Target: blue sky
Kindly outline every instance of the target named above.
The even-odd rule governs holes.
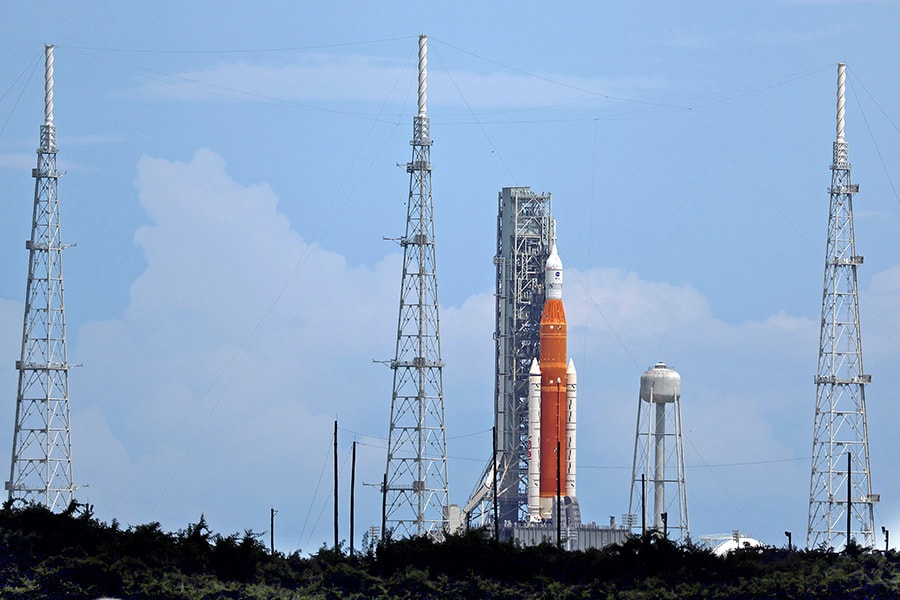
[[[864,362],[874,382],[866,388],[877,526],[900,527],[900,479],[896,475],[900,331],[900,265],[895,234],[899,225],[898,2],[650,2],[628,7],[610,2],[535,3],[305,3],[261,1],[247,6],[165,2],[93,2],[88,8],[57,2],[6,9],[0,49],[0,367],[0,444],[11,445],[27,257],[23,242],[30,233],[34,162],[42,111],[42,45],[56,45],[55,115],[60,153],[63,237],[78,244],[64,255],[70,362],[82,364],[70,381],[76,479],[100,518],[133,525],[157,520],[173,531],[204,516],[216,532],[267,531],[270,506],[276,507],[276,547],[311,552],[331,540],[330,434],[335,418],[341,425],[342,497],[349,489],[349,443],[360,441],[357,482],[378,483],[383,473],[391,389],[390,370],[374,361],[393,354],[401,271],[399,247],[382,239],[403,233],[408,178],[396,164],[408,161],[415,101],[417,35],[429,35],[429,95],[451,499],[464,504],[490,452],[492,419],[493,299],[497,193],[505,185],[552,192],[565,276],[570,352],[579,368],[579,492],[584,518],[602,523],[626,511],[640,372],[661,359],[681,373],[690,515],[693,537],[739,530],[772,545],[805,538],[817,352],[838,62],[848,63],[847,133],[854,181],[861,183],[855,206]],[[380,498],[374,487],[357,486],[357,533],[380,521]]]

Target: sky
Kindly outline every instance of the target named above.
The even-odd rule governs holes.
[[[382,362],[394,355],[402,250],[391,240],[404,233],[410,147],[416,103],[417,35],[428,34],[428,97],[451,502],[464,505],[490,455],[493,400],[493,327],[497,195],[504,185],[551,193],[566,281],[569,350],[579,373],[578,489],[583,519],[603,524],[627,511],[640,374],[659,360],[680,372],[691,533],[695,539],[739,530],[768,544],[803,543],[806,531],[814,402],[838,61],[848,64],[846,126],[853,180],[861,185],[854,203],[863,347],[873,490],[881,495],[874,526],[900,531],[899,435],[900,265],[896,235],[900,222],[900,81],[896,76],[900,3],[892,1],[578,2],[324,3],[261,1],[251,4],[160,2],[21,3],[4,11],[0,75],[0,457],[11,450],[27,264],[34,182],[31,177],[43,114],[43,47],[55,45],[55,100],[63,239],[76,245],[64,253],[69,362],[72,441],[78,500],[93,504],[97,518],[127,526],[155,522],[174,532],[204,516],[214,532],[268,532],[274,507],[276,549],[309,553],[332,541],[332,427],[339,421],[340,538],[349,540],[350,444],[357,441],[356,540],[380,520],[380,492],[390,415],[391,371]]]

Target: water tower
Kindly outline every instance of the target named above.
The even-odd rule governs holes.
[[[660,361],[641,375],[629,508],[628,513],[633,531],[643,533],[649,528],[654,528],[677,541],[684,542],[690,538],[686,488],[681,417],[681,376]]]

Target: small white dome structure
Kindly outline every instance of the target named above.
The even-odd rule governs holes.
[[[717,556],[722,556],[739,549],[755,547],[761,547],[764,545],[760,541],[750,537],[737,534],[728,539],[721,542],[713,549],[713,553]]]

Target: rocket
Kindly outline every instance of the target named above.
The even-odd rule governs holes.
[[[567,327],[562,298],[563,266],[554,241],[545,268],[545,298],[540,325],[539,344],[539,357],[533,360],[529,374],[528,415],[528,434],[529,452],[527,484],[527,505],[529,521],[538,522],[553,518],[554,499],[559,493],[559,503],[567,497],[576,502],[576,423],[577,375],[573,361],[567,359]]]

